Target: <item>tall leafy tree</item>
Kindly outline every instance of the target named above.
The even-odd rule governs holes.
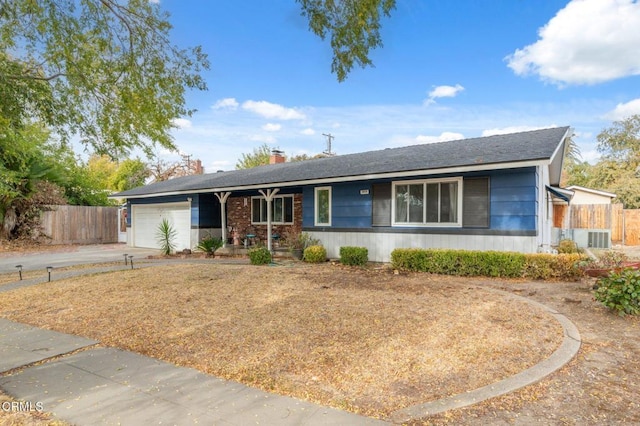
[[[119,163],[115,173],[110,177],[109,184],[109,188],[115,191],[119,192],[123,191],[144,185],[146,180],[150,175],[150,171],[146,164],[139,158],[127,159]]]
[[[395,6],[396,0],[297,0],[302,9],[302,15],[308,18],[310,30],[323,39],[329,36],[333,55],[331,70],[336,74],[338,81],[344,81],[355,65],[363,67],[374,65],[369,57],[371,50],[382,46],[382,40],[380,35],[381,21],[382,17],[389,17]]]
[[[593,181],[601,187],[617,194],[617,198],[622,201],[626,208],[640,208],[640,115],[634,115],[622,120],[614,122],[612,126],[603,130],[597,137],[598,141],[598,149],[602,154],[602,158],[595,169]]]
[[[36,191],[38,182],[44,180],[55,182],[61,182],[63,178],[61,171],[52,157],[45,154],[49,149],[48,140],[49,134],[41,125],[33,124],[24,126],[19,130],[14,129],[6,118],[0,117],[0,174],[2,178],[0,182],[0,235],[8,237],[14,229],[17,222],[18,213],[16,209],[18,203],[33,196]]]
[[[13,118],[36,117],[54,129],[65,141],[75,134],[97,153],[119,158],[138,146],[150,154],[154,143],[170,149],[175,148],[170,132],[174,119],[194,112],[185,106],[185,91],[189,89],[207,89],[200,72],[209,66],[206,56],[199,47],[184,49],[172,44],[169,35],[171,27],[167,13],[161,11],[159,4],[146,0],[0,0],[0,113]]]
[[[247,169],[263,165],[269,164],[270,157],[271,153],[271,148],[265,143],[260,146],[253,149],[252,153],[243,153],[241,157],[236,164],[236,169]]]

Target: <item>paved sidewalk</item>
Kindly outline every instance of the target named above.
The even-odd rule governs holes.
[[[157,255],[160,251],[156,249],[135,248],[122,244],[97,244],[95,245],[80,245],[69,247],[60,248],[60,250],[48,250],[41,252],[11,253],[0,253],[0,272],[16,272],[15,265],[19,264],[23,265],[24,270],[41,270],[49,266],[56,268],[81,264],[94,263],[102,263],[118,261],[124,262],[124,254],[133,255],[136,262],[145,258],[150,255]]]
[[[113,348],[93,347],[97,342],[87,339],[32,327],[0,318],[0,372],[4,372],[35,362],[82,348],[88,349],[22,369],[0,378],[0,388],[16,398],[35,404],[41,403],[45,411],[52,412],[56,417],[78,425],[121,425],[164,424],[245,425],[250,424],[273,425],[375,425],[383,422],[292,398],[267,393],[238,383],[222,380],[188,368],[180,367],[134,353]]]

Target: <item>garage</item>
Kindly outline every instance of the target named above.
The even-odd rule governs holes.
[[[185,248],[191,248],[190,236],[191,234],[191,211],[189,202],[182,203],[172,203],[137,205],[132,205],[132,226],[133,246],[147,248],[160,248],[157,239],[157,232],[159,224],[166,218],[171,223],[177,234],[174,242],[177,250],[181,250]]]

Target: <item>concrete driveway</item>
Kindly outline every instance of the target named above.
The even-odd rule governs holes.
[[[23,270],[30,270],[43,269],[48,266],[52,266],[56,268],[81,264],[98,263],[116,261],[124,261],[124,254],[133,255],[134,262],[139,259],[143,259],[150,255],[156,255],[161,252],[157,249],[133,248],[123,244],[99,244],[91,245],[61,246],[60,250],[48,250],[40,252],[14,253],[0,253],[0,271],[7,272],[15,271],[15,266],[19,264],[23,265]]]

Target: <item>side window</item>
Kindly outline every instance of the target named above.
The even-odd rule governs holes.
[[[331,226],[331,187],[319,187],[315,189],[315,208],[314,221],[316,226]]]

